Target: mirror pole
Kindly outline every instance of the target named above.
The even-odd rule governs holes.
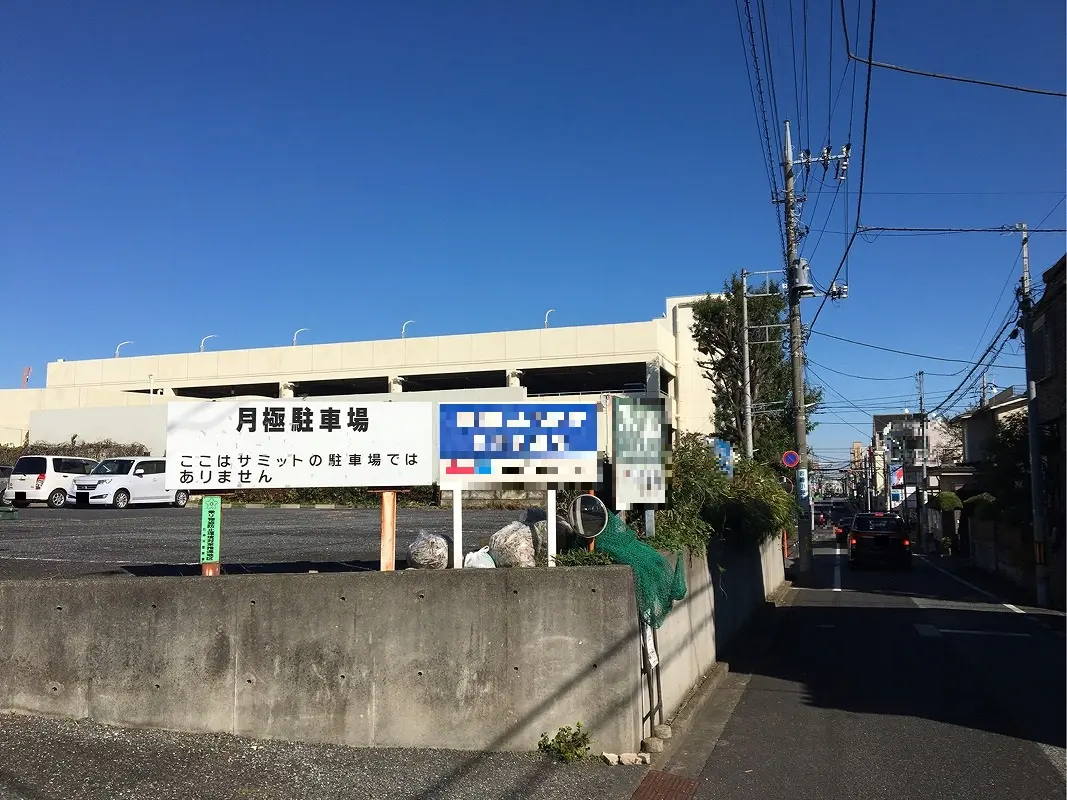
[[[547,562],[549,567],[553,567],[557,564],[555,558],[557,550],[557,522],[556,518],[557,508],[557,501],[556,490],[551,488],[547,490],[546,504],[547,522]]]

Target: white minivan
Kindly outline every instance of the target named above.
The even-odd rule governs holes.
[[[179,508],[185,507],[189,499],[189,492],[181,489],[171,493],[166,492],[164,483],[166,463],[164,459],[136,457],[118,457],[105,459],[97,464],[88,476],[75,478],[71,490],[71,500],[79,506],[108,505],[121,510],[131,504],[144,503],[169,503]]]
[[[26,507],[32,502],[46,502],[51,508],[63,508],[68,498],[68,492],[75,477],[89,474],[97,462],[91,459],[49,455],[26,455],[18,458],[12,470],[3,499],[17,507]]]

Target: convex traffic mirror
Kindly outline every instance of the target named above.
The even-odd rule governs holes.
[[[609,513],[605,504],[597,496],[590,494],[582,494],[575,498],[570,507],[570,516],[575,533],[584,539],[593,539],[600,535],[607,527]]]

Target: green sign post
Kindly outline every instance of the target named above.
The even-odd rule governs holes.
[[[202,567],[202,575],[219,575],[221,529],[221,496],[204,496],[202,500],[201,507],[202,511],[201,526],[201,548],[200,559]]]

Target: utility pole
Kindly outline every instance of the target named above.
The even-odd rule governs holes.
[[[920,484],[917,491],[916,506],[919,519],[920,546],[925,548],[929,534],[925,512],[926,504],[927,467],[928,461],[927,422],[924,401],[924,371],[918,371],[919,405],[921,444],[920,450],[922,459]]]
[[[987,378],[986,371],[983,371],[981,375],[981,406],[985,406],[987,399]]]
[[[796,469],[796,488],[798,505],[801,512],[798,527],[799,570],[804,573],[811,569],[811,546],[812,518],[808,492],[808,464],[804,375],[803,331],[801,321],[800,303],[801,295],[798,285],[798,272],[800,265],[795,218],[795,207],[796,203],[792,148],[789,121],[785,120],[784,129],[783,165],[784,173],[784,208],[789,308],[790,353],[792,371],[796,450],[800,460]]]
[[[874,499],[877,489],[877,472],[875,452],[875,436],[872,434],[870,450],[868,452],[868,473],[867,506],[866,510],[869,512],[874,512]]]
[[[747,284],[748,270],[741,269],[742,295],[742,349],[743,367],[744,417],[743,421],[745,454],[748,459],[752,459],[754,454],[752,408],[752,394],[750,370],[748,315],[748,288]]]
[[[1022,265],[1023,271],[1019,306],[1022,314],[1028,407],[1028,427],[1032,520],[1035,562],[1036,599],[1039,607],[1049,607],[1049,577],[1046,556],[1045,511],[1043,477],[1041,458],[1041,437],[1036,394],[1035,366],[1031,356],[1032,310],[1033,306],[1029,260],[1027,224],[1023,223],[1019,226],[1022,233]]]

